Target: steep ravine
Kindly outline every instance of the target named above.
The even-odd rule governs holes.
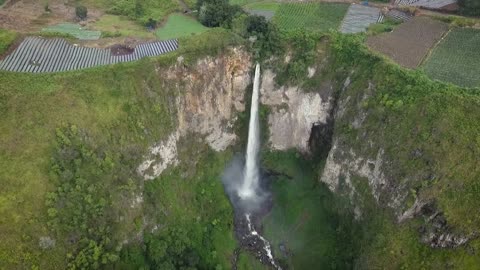
[[[273,69],[266,69],[262,72],[261,103],[270,109],[266,120],[268,127],[267,148],[273,151],[283,152],[295,149],[307,160],[318,160],[320,171],[312,173],[334,194],[335,200],[347,201],[348,210],[355,220],[356,245],[367,247],[356,252],[354,265],[359,268],[391,266],[395,268],[416,264],[422,259],[427,266],[448,265],[458,269],[475,262],[474,255],[478,247],[477,231],[474,226],[462,226],[455,214],[456,209],[444,209],[449,198],[444,195],[452,187],[444,183],[456,175],[445,175],[446,145],[455,132],[450,126],[456,121],[472,123],[472,117],[461,119],[461,114],[474,107],[478,100],[477,96],[471,99],[444,90],[445,86],[422,78],[415,81],[414,76],[375,59],[371,70],[361,65],[352,67],[332,62],[325,65],[325,55],[319,55],[317,66],[309,68],[304,80],[315,80],[316,86],[306,89],[300,85],[279,86],[274,79],[277,75]],[[181,57],[167,72],[167,79],[177,83],[178,91],[182,92],[175,101],[177,129],[152,147],[137,170],[147,180],[160,176],[164,170],[184,162],[177,154],[183,138],[196,134],[214,151],[221,152],[236,142],[233,126],[237,113],[244,111],[244,90],[250,82],[251,62],[247,52],[236,49],[226,56],[199,60],[187,70],[183,66]],[[451,155],[467,151],[468,146],[461,142]],[[415,92],[417,88],[438,89],[438,92]],[[445,117],[448,109],[456,118]],[[464,131],[469,133],[461,136],[471,136],[475,129]],[[385,73],[372,72],[382,67]],[[334,76],[324,76],[326,72],[335,73]],[[478,145],[472,145],[473,151],[478,151]],[[446,107],[439,107],[438,102]],[[437,146],[432,145],[431,138]]]

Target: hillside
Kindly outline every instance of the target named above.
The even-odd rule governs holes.
[[[177,14],[183,7],[182,2],[148,1],[82,1],[75,4],[87,5],[93,14],[87,28],[95,24],[102,33],[97,40],[86,41],[64,33],[47,33],[0,29],[0,61],[1,65],[21,64],[20,72],[0,71],[0,269],[279,269],[478,269],[480,246],[480,89],[475,77],[476,19],[405,15],[405,23],[384,18],[378,7],[360,7],[339,3],[292,3],[239,1],[248,11],[242,11],[226,2],[204,1],[199,15]],[[252,116],[258,116],[259,167],[260,197],[246,207],[231,189],[244,180],[244,157],[250,138]],[[160,43],[169,38],[176,46],[150,54],[144,51],[145,46]],[[152,29],[143,26],[153,15],[161,21]],[[266,18],[249,14],[252,10],[264,12]],[[50,69],[49,63],[61,68],[67,62],[69,69]],[[52,1],[52,9],[66,5]],[[90,51],[99,62],[89,60]],[[258,113],[249,110],[259,104]],[[21,1],[12,4],[17,7],[27,2]],[[119,31],[114,24],[127,26]],[[259,102],[251,101],[258,92]]]

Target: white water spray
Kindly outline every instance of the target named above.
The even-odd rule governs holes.
[[[259,176],[258,162],[259,142],[259,121],[258,117],[260,77],[260,66],[257,62],[256,66],[252,97],[249,126],[248,141],[247,145],[246,162],[244,170],[244,176],[243,183],[239,190],[238,195],[244,200],[254,197],[257,195]]]

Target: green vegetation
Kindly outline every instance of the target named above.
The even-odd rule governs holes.
[[[80,19],[82,20],[86,19],[88,15],[88,11],[86,7],[81,5],[80,6],[76,6],[75,11],[76,16]]]
[[[301,155],[292,151],[286,152],[269,152],[265,154],[263,162],[265,167],[282,175],[273,179],[272,192],[274,196],[274,207],[264,221],[265,236],[271,241],[276,256],[285,269],[348,269],[352,267],[356,236],[351,234],[353,226],[353,217],[350,213],[343,211],[346,207],[336,199],[326,186],[318,182],[318,168],[316,164],[303,159]]]
[[[261,2],[261,0],[230,0],[229,3],[233,5],[237,5],[244,6],[248,4],[254,3]]]
[[[479,29],[453,29],[440,43],[434,50],[424,65],[425,72],[431,77],[439,80],[453,83],[461,86],[470,87],[480,87],[480,65],[479,66],[480,58],[480,30]]]
[[[170,230],[160,230],[149,236],[152,240],[147,240],[147,254],[149,261],[153,261],[154,268],[171,269],[160,265],[175,265],[177,269],[188,260],[196,262],[193,266],[202,269],[230,269],[230,259],[236,246],[236,241],[233,234],[233,211],[223,189],[220,177],[232,154],[228,151],[220,154],[214,152],[206,144],[198,145],[192,137],[179,142],[184,146],[180,149],[179,158],[182,162],[178,167],[174,168],[163,174],[157,179],[146,184],[145,189],[146,202],[145,211],[152,214],[154,224],[162,224]],[[159,254],[151,248],[158,245],[164,247],[155,247],[163,254]],[[172,243],[179,240],[185,242],[180,245]],[[194,256],[198,259],[188,259]]]
[[[246,10],[247,9],[256,10],[260,10],[273,11],[273,12],[277,11],[281,4],[282,3],[276,2],[255,2],[245,5]]]
[[[460,12],[465,15],[474,16],[479,16],[480,14],[480,2],[476,0],[459,0],[458,3],[458,4],[460,7]]]
[[[234,5],[229,4],[228,0],[197,0],[197,8],[199,12],[198,17],[199,21],[204,25],[208,27],[217,27],[221,26],[226,28],[230,28],[233,18],[237,15],[243,13],[243,11],[240,6]]]
[[[273,20],[278,26],[280,30],[288,31],[302,29],[314,32],[325,32],[331,29],[336,30],[339,26],[346,13],[348,8],[348,4],[330,3],[315,3],[311,2],[309,3],[288,3],[280,5],[273,19]]]
[[[1,55],[7,51],[7,50],[10,46],[15,40],[17,38],[17,34],[14,32],[8,30],[0,29],[0,55]]]
[[[92,24],[91,29],[101,31],[103,38],[105,33],[113,33],[117,36],[134,37],[149,38],[153,38],[154,36],[153,32],[149,32],[146,28],[132,21],[126,17],[122,16],[113,15],[105,14]]]
[[[145,25],[152,27],[158,22],[164,19],[171,13],[180,10],[180,6],[178,1],[172,0],[140,0],[136,1],[126,0],[102,0],[108,8],[108,12],[115,15],[123,15],[135,20],[136,20]]]
[[[160,40],[164,40],[188,36],[201,33],[207,31],[208,29],[193,18],[180,14],[171,14],[168,18],[165,24],[160,28],[156,31],[156,35]]]
[[[386,18],[383,22],[380,23],[372,24],[368,27],[367,32],[368,35],[375,35],[387,32],[389,32],[393,31],[394,28],[401,23],[401,22]]]
[[[86,40],[94,40],[99,39],[101,35],[101,31],[96,31],[86,30],[80,26],[76,24],[66,23],[62,23],[56,25],[50,26],[42,29],[42,32],[49,33],[65,34],[79,39]]]
[[[229,32],[214,30],[193,38],[180,40],[180,51],[154,59],[145,59],[137,62],[57,74],[25,74],[0,72],[0,113],[5,116],[0,119],[0,168],[0,177],[5,188],[0,193],[1,210],[0,225],[0,268],[10,269],[14,268],[65,269],[67,265],[94,268],[102,265],[138,259],[139,249],[143,258],[147,251],[134,239],[144,226],[151,230],[156,223],[166,229],[156,231],[152,237],[164,242],[170,234],[186,233],[193,242],[181,244],[198,249],[200,240],[203,247],[198,253],[202,265],[227,267],[227,253],[235,248],[231,227],[231,210],[218,178],[229,155],[214,154],[201,145],[197,157],[203,160],[201,166],[189,164],[188,169],[193,171],[190,175],[178,174],[189,170],[182,167],[146,184],[137,174],[136,169],[147,147],[168,135],[173,126],[170,100],[179,93],[172,88],[176,83],[167,81],[160,70],[170,66],[181,53],[187,65],[196,58],[209,54],[219,54],[227,45],[237,42]],[[39,237],[48,237],[56,241],[53,246],[39,248]],[[172,193],[174,188],[182,188],[182,193],[193,200],[181,200]],[[158,210],[171,205],[180,212],[167,215]],[[202,213],[200,220],[181,211]],[[145,206],[134,202],[144,193]],[[186,158],[185,149],[179,149],[182,160],[191,160]],[[144,216],[156,217],[154,221],[143,221]],[[126,239],[134,240],[123,248],[121,244]],[[181,248],[180,252],[188,252],[191,248]],[[177,220],[177,216],[184,216],[184,220]],[[190,228],[190,221],[198,224]],[[172,230],[177,227],[183,232]],[[166,187],[161,181],[168,182]]]
[[[420,71],[405,70],[378,56],[373,55],[363,46],[361,37],[335,35],[332,47],[332,53],[336,60],[335,70],[338,75],[343,71],[346,77],[353,69],[357,70],[350,78],[353,83],[341,96],[345,97],[350,96],[349,101],[362,106],[351,106],[344,113],[341,119],[337,119],[334,130],[338,140],[347,142],[343,147],[373,159],[381,148],[385,151],[385,159],[391,164],[385,172],[391,179],[401,179],[402,189],[409,190],[412,202],[415,198],[434,201],[445,215],[447,222],[456,232],[465,235],[475,232],[480,225],[480,215],[471,212],[477,208],[480,195],[477,191],[479,170],[475,163],[475,153],[480,151],[480,142],[477,138],[480,130],[480,96],[478,91],[465,89],[454,86],[432,81]],[[470,249],[478,249],[479,241],[475,240],[468,246],[453,250],[439,250],[427,248],[419,242],[418,228],[427,223],[421,218],[415,219],[399,227],[391,224],[393,219],[387,214],[387,219],[379,220],[379,228],[372,233],[379,237],[362,244],[370,247],[361,250],[369,250],[363,258],[364,263],[370,268],[411,268],[415,265],[425,265],[426,269],[449,265],[456,269],[472,269],[479,263],[478,256],[468,254]],[[366,131],[375,141],[375,145],[358,144],[358,140]],[[367,115],[360,128],[352,127],[352,120],[363,114]],[[378,215],[378,211],[374,210],[366,215],[366,221]],[[419,151],[420,155],[416,157],[412,153]],[[374,227],[367,224],[364,228]],[[386,213],[392,213],[387,208]]]

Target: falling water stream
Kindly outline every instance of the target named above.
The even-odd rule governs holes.
[[[246,162],[244,170],[244,176],[243,183],[238,193],[241,199],[246,200],[257,195],[259,175],[258,161],[259,143],[259,121],[258,117],[260,77],[260,66],[257,62],[254,80],[250,114],[248,138],[246,157]]]
[[[243,175],[243,182],[238,191],[238,196],[244,201],[251,201],[253,202],[258,201],[259,191],[259,171],[258,156],[260,143],[259,118],[258,114],[259,100],[260,74],[260,66],[257,62],[256,66],[251,105],[247,148],[246,159]],[[245,218],[247,222],[248,229],[248,233],[251,237],[258,238],[261,242],[268,259],[272,266],[277,269],[281,269],[275,262],[270,243],[261,235],[257,231],[251,221],[251,213],[245,213]]]

